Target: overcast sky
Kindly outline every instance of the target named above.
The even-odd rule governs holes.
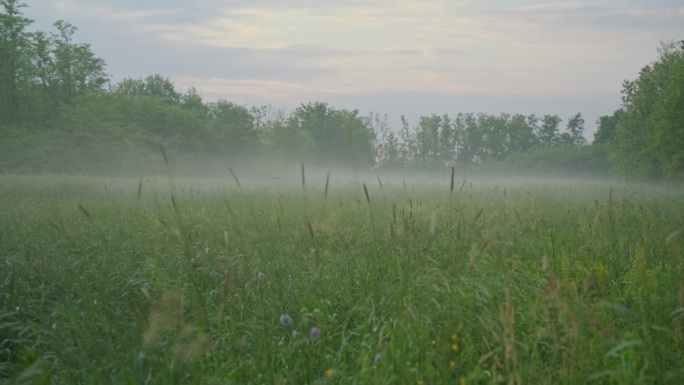
[[[640,68],[656,59],[659,41],[684,40],[684,0],[598,0],[588,1],[472,0],[336,0],[135,0],[100,1],[90,0],[29,0],[25,15],[35,20],[34,29],[53,31],[52,23],[62,18],[79,28],[74,40],[91,44],[93,51],[107,62],[107,71],[115,82],[127,77],[143,77],[156,72],[171,78],[180,92],[191,85],[197,88],[206,100],[224,99],[249,106],[271,105],[288,110],[308,101],[325,101],[336,107],[388,113],[393,123],[403,114],[413,122],[421,115],[466,112],[559,114],[565,120],[574,113],[582,112],[587,122],[587,136],[591,139],[597,117],[609,114],[619,107],[622,81],[635,78]]]

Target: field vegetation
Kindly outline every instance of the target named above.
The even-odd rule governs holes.
[[[363,384],[684,383],[684,272],[682,267],[684,206],[681,190],[614,179],[593,181],[489,180],[446,175],[432,181],[392,180],[363,175],[343,181],[334,174],[308,175],[302,165],[301,176],[286,178],[273,174],[259,183],[240,181],[241,174],[210,180],[173,178],[127,179],[4,175],[0,181],[0,383],[69,384]]]

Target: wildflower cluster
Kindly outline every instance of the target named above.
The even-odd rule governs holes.
[[[443,346],[443,348],[439,348],[439,343],[438,339],[431,339],[431,347],[439,349],[435,353],[442,357],[451,357],[448,361],[448,368],[453,371],[459,370],[459,365],[456,356],[460,349],[460,343],[458,334],[454,331],[449,337],[446,344],[440,346]],[[465,384],[466,382],[465,378],[461,377],[459,380],[459,385]],[[422,380],[418,380],[418,384],[422,382]],[[441,351],[441,354],[437,353]]]

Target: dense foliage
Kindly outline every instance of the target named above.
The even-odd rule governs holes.
[[[175,161],[177,172],[210,173],[238,163],[269,162],[273,164],[289,161],[341,166],[358,170],[438,170],[454,166],[462,170],[510,171],[514,170],[607,174],[614,164],[623,173],[681,178],[684,161],[682,118],[682,51],[673,44],[663,45],[658,62],[644,68],[637,80],[624,82],[624,106],[613,115],[598,119],[599,129],[592,145],[587,145],[584,135],[584,119],[580,113],[570,117],[565,125],[558,115],[537,115],[468,113],[421,116],[413,123],[402,117],[401,127],[392,127],[387,117],[373,113],[363,116],[356,110],[340,110],[322,102],[308,102],[288,113],[270,106],[248,107],[222,99],[208,102],[192,87],[184,92],[177,90],[170,78],[157,74],[138,79],[128,78],[114,84],[105,72],[105,62],[94,55],[88,44],[74,42],[76,27],[64,21],[54,23],[55,32],[28,31],[32,21],[22,15],[23,4],[13,0],[2,0],[0,16],[0,120],[0,168],[3,172],[100,174],[105,175],[150,174],[163,170],[158,148],[162,145]]]
[[[596,142],[607,147],[612,161],[622,172],[637,175],[647,175],[681,180],[684,176],[684,41],[677,43],[663,43],[658,51],[659,56],[657,61],[642,68],[637,79],[623,82],[623,106],[611,116],[602,117],[599,121],[600,125],[596,135]]]

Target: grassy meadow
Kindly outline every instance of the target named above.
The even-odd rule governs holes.
[[[617,180],[566,183],[537,181],[497,182],[446,176],[438,182],[384,181],[381,176],[342,182],[334,174],[287,180],[270,178],[260,184],[237,183],[238,179],[105,179],[57,176],[0,176],[0,384],[563,384],[684,383],[684,196],[681,189]]]

